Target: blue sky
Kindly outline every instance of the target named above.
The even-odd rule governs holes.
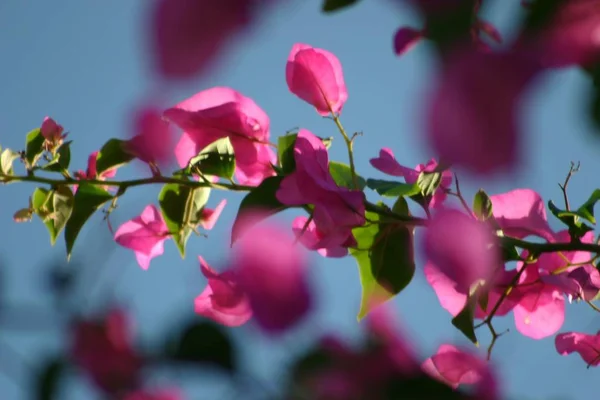
[[[229,86],[252,98],[270,115],[273,139],[294,127],[303,127],[320,136],[335,136],[331,159],[346,162],[345,149],[332,121],[320,118],[312,108],[288,92],[285,82],[285,62],[293,43],[302,42],[334,52],[341,60],[350,96],[341,117],[346,129],[365,133],[357,141],[356,164],[362,176],[384,178],[367,163],[383,147],[391,147],[401,163],[411,167],[432,157],[422,139],[422,102],[435,69],[428,46],[420,45],[400,59],[392,54],[392,37],[397,27],[407,24],[420,27],[411,9],[390,8],[387,1],[368,1],[333,17],[319,14],[320,3],[296,0],[269,13],[255,32],[235,43],[212,75],[179,85],[166,95],[173,104],[211,86]],[[111,137],[126,137],[130,125],[129,112],[153,87],[145,51],[146,0],[90,2],[67,0],[56,2],[5,1],[0,4],[0,41],[2,93],[0,97],[0,145],[16,149],[23,147],[25,133],[38,126],[46,115],[52,116],[69,131],[75,153],[71,168],[84,169],[87,156]],[[193,299],[205,286],[196,258],[199,254],[218,269],[225,261],[228,235],[241,195],[213,192],[208,206],[215,206],[222,197],[229,201],[224,213],[208,239],[192,238],[188,246],[188,258],[181,260],[173,243],[167,243],[164,256],[153,261],[149,271],[141,271],[130,251],[116,247],[99,215],[89,223],[76,246],[75,258],[95,269],[103,269],[104,285],[85,293],[91,308],[104,300],[107,286],[113,288],[118,300],[128,305],[137,317],[136,332],[146,342],[160,337],[171,322],[192,313]],[[563,180],[571,161],[582,161],[582,168],[571,183],[571,202],[582,203],[597,184],[599,143],[584,115],[586,80],[577,70],[550,73],[532,90],[526,101],[523,118],[525,166],[515,177],[475,181],[462,177],[463,190],[470,198],[480,186],[491,194],[527,186],[541,193],[545,200],[562,201],[557,183]],[[235,330],[236,337],[244,343],[248,371],[275,386],[290,349],[322,332],[335,332],[354,339],[361,331],[356,319],[361,293],[354,259],[328,260],[313,256],[312,275],[319,309],[298,331],[276,341],[264,340],[251,326]],[[497,330],[510,329],[510,333],[500,338],[493,355],[507,394],[513,398],[570,399],[590,398],[597,390],[598,369],[587,369],[579,356],[561,357],[554,350],[553,338],[537,341],[519,335],[511,316],[497,320]],[[32,224],[13,224],[12,213],[25,205],[34,185],[18,184],[0,188],[0,254],[10,285],[4,288],[3,298],[20,303],[46,305],[41,276],[50,263],[65,259],[62,238],[52,249],[43,225],[36,218]],[[441,307],[419,270],[411,286],[393,301],[394,310],[423,358],[430,356],[442,342],[466,343],[450,324],[450,316]],[[32,362],[34,354],[48,354],[61,345],[55,333],[25,334],[8,330],[0,336]],[[145,205],[156,200],[159,187],[147,187],[126,195],[113,218],[115,225],[139,214]],[[563,331],[597,332],[600,320],[587,305],[569,305]],[[509,40],[519,2],[495,1],[487,13]],[[210,384],[211,395],[203,388],[215,378],[208,374],[189,385],[191,398],[220,398],[227,384]],[[18,399],[26,396],[17,386],[0,376],[2,398]],[[77,390],[60,398],[68,399],[91,398],[84,385],[74,383]],[[137,163],[118,173],[123,178],[148,173]],[[14,374],[27,387],[27,368],[16,364]],[[154,382],[168,384],[170,379],[158,376]],[[487,343],[487,334],[481,333],[481,342]],[[282,217],[291,221],[293,212]]]

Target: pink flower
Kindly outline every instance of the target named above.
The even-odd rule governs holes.
[[[210,230],[213,228],[222,212],[227,202],[225,199],[219,203],[215,209],[211,209],[205,208],[202,210],[201,221],[201,226],[206,230]]]
[[[517,45],[536,55],[545,66],[559,68],[577,65],[589,66],[599,59],[600,53],[600,0],[570,0],[561,5],[545,26],[534,32],[525,32],[521,37]]]
[[[147,270],[152,259],[164,253],[164,241],[170,237],[168,229],[160,211],[155,206],[151,204],[144,209],[141,215],[121,225],[117,230],[114,237],[115,241],[120,245],[134,251],[138,263],[142,269]]]
[[[254,317],[259,326],[267,333],[277,334],[294,326],[306,315],[312,306],[311,293],[308,283],[307,275],[308,271],[303,255],[300,251],[279,227],[271,225],[259,225],[253,227],[237,242],[232,259],[232,268],[236,273],[243,291],[247,294]],[[253,222],[247,218],[248,227]]]
[[[195,156],[208,145],[223,137],[229,137],[234,148],[236,163],[235,175],[240,184],[247,185],[258,185],[267,177],[276,175],[271,165],[276,163],[276,156],[273,150],[269,147],[270,125],[270,120],[263,110],[252,100],[230,88],[224,87],[216,87],[198,93],[190,98],[165,111],[164,116],[181,128],[184,132],[175,149],[175,154],[180,166],[185,168],[191,158]]]
[[[105,180],[108,178],[113,178],[116,174],[116,168],[110,169],[105,170],[98,174],[97,169],[97,160],[99,152],[98,151],[91,153],[88,158],[88,162],[87,169],[85,172],[81,170],[75,172],[75,178],[79,180]],[[76,193],[79,185],[73,185],[73,192]],[[111,187],[107,186],[103,186],[103,190],[107,190]]]
[[[316,226],[312,219],[303,233],[303,230],[308,220],[308,217],[297,217],[293,222],[292,227],[293,231],[303,245],[310,250],[315,250],[324,257],[339,258],[346,256],[349,253],[347,247],[353,244],[352,238],[348,237],[344,232],[340,232],[345,236],[341,238],[334,234],[329,236],[324,235]],[[328,243],[334,243],[331,245]]]
[[[553,232],[547,221],[545,205],[540,195],[531,189],[516,189],[506,193],[490,196],[493,210],[493,215],[506,236],[510,236],[522,239],[530,235],[536,235],[550,241],[553,237]]]
[[[428,262],[424,268],[424,272],[427,282],[431,285],[435,292],[442,307],[446,310],[453,316],[457,316],[465,306],[467,301],[468,292],[463,289],[459,290],[456,283],[449,278],[436,267],[432,263]],[[493,277],[494,284],[490,285],[487,290],[488,296],[487,308],[484,310],[479,303],[476,307],[474,316],[477,320],[486,318],[503,296],[503,293],[508,285],[512,282],[517,272],[513,270],[508,271],[502,270]],[[518,303],[521,298],[521,292],[514,290],[500,303],[494,315],[503,316],[509,313]]]
[[[465,214],[455,210],[440,210],[432,219],[424,237],[424,250],[428,260],[433,264],[446,276],[457,284],[457,291],[468,293],[472,285],[480,280],[489,280],[497,268],[502,265],[501,258],[496,245],[497,240],[489,226],[479,222]]]
[[[422,365],[423,370],[433,377],[443,382],[456,389],[459,385],[464,384],[469,385],[478,383],[481,379],[483,370],[487,368],[486,363],[478,357],[460,350],[453,345],[443,344],[439,348],[436,354],[425,361]]]
[[[402,27],[397,30],[394,39],[394,50],[396,55],[400,56],[407,52],[415,46],[419,41],[423,39],[424,35],[423,31],[408,27]]]
[[[352,228],[364,225],[364,193],[337,186],[329,171],[329,163],[326,148],[320,139],[305,129],[301,129],[298,134],[295,145],[294,154],[296,165],[296,170],[284,178],[276,194],[277,199],[284,204],[294,206],[309,204],[314,204],[313,218],[315,229],[318,234],[319,241],[311,247],[332,249],[339,246],[346,247],[354,245],[355,240],[352,234]]]
[[[122,400],[182,400],[183,396],[178,389],[164,389],[154,390],[146,389],[142,389],[127,394]]]
[[[228,42],[248,27],[253,18],[253,6],[255,2],[248,0],[222,0],[218,1],[204,0],[159,0],[154,7],[152,14],[151,27],[153,54],[156,59],[156,67],[161,75],[168,78],[189,78],[199,73],[203,73],[214,64],[214,59],[219,56]]]
[[[64,128],[60,125],[55,122],[52,118],[46,116],[40,128],[40,133],[47,141],[52,142],[57,142],[64,138],[63,134]]]
[[[400,177],[404,177],[406,183],[411,184],[416,183],[421,172],[432,172],[437,168],[438,164],[436,160],[432,159],[425,165],[420,163],[413,169],[408,168],[401,165],[397,162],[391,149],[387,148],[382,148],[379,153],[379,157],[370,160],[370,164],[376,169],[389,175]],[[436,208],[441,206],[447,197],[446,190],[449,189],[452,183],[452,173],[447,170],[442,173],[442,179],[440,185],[432,197],[429,204],[429,208]]]
[[[471,50],[464,52],[456,52],[447,62],[428,101],[426,110],[427,140],[440,159],[444,159],[447,163],[463,167],[474,173],[484,175],[504,170],[511,170],[520,161],[520,130],[518,126],[518,114],[521,98],[531,80],[537,71],[535,64],[528,58],[518,53],[479,52]]]
[[[168,123],[162,120],[162,116],[159,110],[152,108],[144,108],[139,110],[135,115],[134,126],[134,136],[128,143],[128,150],[135,155],[142,161],[146,163],[164,163],[168,162],[172,154],[173,149],[171,144],[173,133]]]
[[[208,285],[200,295],[195,300],[195,312],[200,315],[213,320],[221,324],[232,327],[243,325],[252,317],[252,312],[247,297],[238,284],[235,276],[232,271],[227,271],[220,274],[215,271],[207,264],[203,258],[198,256],[202,273],[208,279]]]
[[[556,350],[560,354],[564,356],[575,352],[579,353],[582,359],[590,366],[598,366],[600,363],[600,331],[595,335],[590,335],[582,333],[572,332],[563,333],[556,336],[555,341]]]
[[[121,310],[116,309],[109,312],[102,321],[78,321],[74,327],[71,354],[73,359],[85,372],[98,388],[110,394],[131,387],[137,383],[143,362],[131,345],[128,316]]]
[[[348,97],[341,64],[337,57],[328,51],[304,44],[298,43],[293,46],[286,65],[286,79],[289,90],[298,97],[315,107],[318,113],[324,116],[334,113],[340,113]]]

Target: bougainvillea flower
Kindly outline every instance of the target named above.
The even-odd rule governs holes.
[[[549,19],[547,25],[537,30],[524,31],[518,41],[517,46],[522,47],[533,55],[538,57],[543,66],[560,68],[576,65],[590,66],[600,58],[600,42],[599,38],[600,26],[600,0],[569,0],[558,6],[555,13]]]
[[[76,364],[80,367],[98,388],[109,394],[113,394],[124,389],[131,388],[137,383],[143,363],[131,344],[129,321],[127,314],[121,310],[116,309],[110,311],[102,321],[77,321],[73,328],[73,340],[71,350],[71,356]]]
[[[322,141],[310,132],[302,128],[298,134],[294,149],[294,156],[297,170],[284,178],[276,194],[277,199],[283,204],[294,206],[309,204],[314,204],[313,219],[323,245],[318,246],[332,248],[339,246],[353,245],[355,241],[352,232],[352,228],[364,225],[364,193],[337,186],[329,171],[329,164],[327,151]]]
[[[202,293],[196,298],[194,307],[196,313],[226,326],[235,327],[245,324],[252,316],[252,311],[247,297],[238,284],[235,274],[231,271],[226,271],[220,274],[213,270],[205,261],[202,257],[198,257],[200,263],[202,274],[207,278],[208,284]]]
[[[297,43],[293,47],[289,55],[286,67],[286,79],[289,90],[301,99],[314,106],[319,114],[326,116],[332,113],[340,113],[348,97],[347,90],[340,61],[335,55],[328,51],[310,46],[305,44]]]
[[[134,116],[134,137],[128,143],[128,150],[144,163],[165,163],[169,161],[173,152],[172,144],[173,138],[173,132],[168,123],[162,119],[162,112],[154,108],[149,107],[140,109]]]
[[[307,248],[311,250],[315,250],[324,257],[338,258],[348,255],[348,247],[355,243],[344,231],[339,232],[343,237],[339,238],[334,234],[328,236],[319,231],[315,224],[312,220],[306,225],[308,221],[308,217],[298,217],[293,220],[292,226],[293,232],[302,244]],[[329,243],[333,243],[331,246]]]
[[[145,389],[137,390],[126,395],[122,400],[183,400],[183,396],[179,390],[174,388],[170,388],[168,389]]]
[[[425,234],[423,246],[427,259],[452,281],[456,282],[458,291],[468,293],[472,285],[481,279],[487,281],[492,278],[494,272],[502,265],[501,256],[496,245],[497,238],[488,226],[457,210],[443,209],[434,215]]]
[[[521,293],[514,289],[509,295],[504,297],[503,293],[508,285],[512,282],[517,272],[514,270],[502,270],[495,274],[493,280],[494,284],[490,285],[486,290],[488,298],[487,306],[484,310],[480,302],[476,305],[474,317],[477,319],[485,319],[495,307],[502,297],[504,298],[496,310],[495,315],[499,316],[503,316],[509,313],[518,303],[521,297]],[[459,290],[456,283],[449,278],[436,267],[432,263],[428,262],[424,268],[424,273],[427,281],[432,287],[442,307],[446,310],[453,316],[457,316],[467,303],[468,292]]]
[[[116,168],[112,168],[98,173],[97,168],[97,160],[99,151],[91,153],[88,159],[88,163],[87,168],[85,172],[81,170],[75,172],[75,178],[79,180],[103,180],[114,177],[116,174]],[[73,185],[73,192],[76,193],[79,185]],[[108,190],[111,188],[108,186],[102,186],[102,189]]]
[[[437,168],[438,164],[435,159],[431,159],[427,164],[419,164],[413,169],[401,165],[397,162],[391,149],[387,148],[382,148],[379,153],[379,157],[370,159],[370,164],[376,169],[389,175],[400,177],[404,177],[406,183],[411,184],[416,183],[421,172],[432,172]],[[446,192],[450,187],[452,183],[452,174],[449,170],[445,170],[442,174],[441,182],[438,188],[430,200],[429,207],[432,208],[441,207],[447,196]]]
[[[530,189],[515,189],[505,193],[490,196],[493,210],[493,215],[505,235],[522,239],[530,235],[536,235],[550,241],[553,237],[553,232],[548,223],[545,205],[540,195],[536,192]]]
[[[198,93],[190,98],[165,111],[164,116],[181,128],[184,132],[175,149],[175,154],[178,162],[181,167],[187,166],[189,160],[210,144],[223,137],[229,137],[234,149],[236,163],[235,176],[240,184],[257,186],[264,179],[275,174],[271,165],[278,161],[275,152],[270,148],[269,137],[270,120],[264,111],[252,100],[230,88],[224,87],[215,87]]]
[[[464,352],[452,345],[446,344],[442,344],[439,348],[436,354],[424,361],[422,365],[423,370],[435,378],[455,388],[462,384],[470,385],[477,383],[481,380],[482,371],[487,367],[484,361],[472,354]]]
[[[52,142],[57,142],[64,138],[63,134],[64,128],[60,125],[56,123],[53,119],[47,116],[44,119],[42,124],[40,128],[40,133],[47,141]]]
[[[521,135],[518,118],[521,99],[530,82],[538,70],[536,64],[527,57],[516,52],[504,53],[470,50],[455,52],[448,60],[440,74],[426,106],[426,135],[428,143],[436,153],[439,159],[444,159],[447,163],[464,168],[475,174],[484,175],[502,171],[511,171],[520,162],[520,149]]]
[[[424,32],[410,27],[401,27],[395,32],[393,43],[394,47],[394,51],[396,55],[400,56],[407,52],[415,46],[424,36]]]
[[[115,233],[114,240],[120,245],[130,249],[135,252],[136,259],[140,267],[145,270],[149,269],[150,261],[154,258],[164,253],[164,241],[170,237],[168,229],[160,211],[152,203],[144,209],[140,216],[136,217],[120,226]]]
[[[220,55],[228,41],[246,29],[252,21],[252,13],[255,2],[248,0],[180,0],[176,1],[166,0],[157,0],[152,11],[151,30],[152,50],[158,72],[163,76],[169,78],[189,78],[197,74],[204,72],[214,64],[214,59]]]
[[[201,226],[206,230],[210,230],[213,228],[226,205],[227,201],[224,199],[219,203],[215,209],[211,209],[205,208],[202,210],[201,221]]]
[[[251,219],[247,218],[248,227],[242,228],[246,231],[233,250],[232,268],[236,273],[241,287],[248,297],[255,321],[267,333],[278,334],[294,326],[305,316],[312,306],[312,298],[307,276],[308,272],[305,258],[300,249],[278,226],[262,224],[253,226]]]
[[[575,332],[569,332],[558,334],[555,339],[555,346],[558,353],[565,356],[575,352],[579,353],[582,359],[590,366],[596,366],[600,365],[600,330],[596,335],[592,335]]]

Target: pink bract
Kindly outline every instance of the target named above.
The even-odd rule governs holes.
[[[294,156],[296,164],[296,170],[284,178],[276,194],[277,199],[284,204],[294,206],[309,204],[314,204],[313,218],[315,229],[319,232],[320,244],[316,247],[321,248],[349,247],[355,244],[355,240],[352,234],[352,228],[364,225],[364,193],[337,186],[329,171],[329,163],[326,148],[321,140],[305,129],[301,129],[298,134],[294,149]]]
[[[174,388],[170,388],[168,389],[143,389],[127,394],[122,400],[183,400],[183,396],[179,390]]]
[[[162,112],[155,108],[151,107],[147,107],[139,109],[134,115],[134,137],[128,143],[128,150],[135,155],[142,161],[148,163],[154,162],[159,163],[165,163],[169,161],[173,152],[172,142],[173,138],[173,133],[168,123],[162,119]]]
[[[462,351],[453,345],[443,344],[439,348],[436,354],[423,362],[422,366],[423,370],[433,377],[455,388],[462,384],[470,385],[477,383],[481,380],[482,371],[487,367],[485,362],[479,358],[471,354]]]
[[[200,263],[202,274],[207,278],[208,284],[202,293],[196,298],[194,307],[196,313],[213,320],[223,325],[233,327],[240,326],[246,323],[252,316],[252,311],[247,297],[239,285],[235,274],[231,271],[226,271],[220,274],[215,271],[207,264],[203,258],[199,256],[198,258]]]
[[[240,184],[256,186],[266,178],[276,174],[271,165],[277,162],[276,154],[270,147],[269,143],[270,131],[270,120],[264,111],[251,99],[230,88],[224,87],[215,87],[198,93],[190,98],[165,111],[164,116],[184,131],[175,149],[175,154],[178,162],[181,167],[187,166],[189,160],[207,146],[220,138],[229,137],[234,148],[236,164],[235,175]]]
[[[600,331],[595,335],[591,335],[583,333],[573,332],[562,333],[556,336],[555,341],[555,346],[558,353],[565,356],[575,352],[579,353],[582,359],[590,366],[596,366],[600,365]]]
[[[297,42],[292,48],[286,66],[286,80],[289,90],[298,97],[315,107],[318,113],[325,116],[334,113],[340,113],[348,97],[348,93],[344,79],[341,63],[335,55],[328,51]]]
[[[262,225],[250,226],[251,220],[247,219],[248,223],[245,234],[235,245],[231,266],[239,280],[240,286],[247,295],[254,315],[254,319],[262,330],[270,334],[279,334],[297,324],[309,311],[313,305],[311,292],[308,282],[308,271],[305,258],[300,249],[277,225]]]
[[[40,132],[43,137],[47,140],[51,142],[55,142],[59,140],[63,137],[63,133],[64,129],[61,125],[57,124],[53,119],[49,117],[45,117],[42,124],[40,128]]]
[[[168,229],[160,211],[155,206],[151,204],[144,209],[141,215],[130,220],[121,225],[115,233],[114,240],[119,244],[134,251],[138,264],[142,269],[147,270],[152,259],[164,253],[164,241],[170,237]]]
[[[299,238],[299,242],[301,243],[307,248],[311,250],[315,250],[324,257],[337,258],[343,257],[347,255],[348,251],[347,247],[353,243],[351,239],[343,232],[342,233],[343,237],[339,238],[336,234],[328,236],[319,231],[313,220],[304,229],[308,219],[307,217],[298,217],[293,220],[292,229],[295,235]]]
[[[419,41],[423,39],[424,35],[423,31],[419,30],[409,27],[403,27],[398,29],[394,37],[394,51],[396,55],[400,56],[404,54],[414,47]]]

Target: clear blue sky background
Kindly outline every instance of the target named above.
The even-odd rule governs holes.
[[[363,176],[384,178],[367,163],[384,146],[391,147],[402,164],[412,166],[431,157],[422,139],[420,106],[435,68],[427,45],[420,45],[401,59],[392,55],[392,36],[398,25],[420,26],[410,9],[390,9],[386,1],[367,1],[332,18],[319,13],[320,1],[297,0],[266,15],[263,25],[234,45],[215,73],[180,86],[167,95],[173,104],[211,86],[228,85],[253,98],[270,115],[273,138],[296,126],[306,128],[321,136],[336,136],[330,157],[345,162],[345,152],[332,121],[320,118],[312,108],[288,92],[284,72],[286,58],[294,42],[302,42],[332,51],[341,59],[350,96],[342,114],[347,130],[364,132],[357,145],[357,167]],[[0,145],[20,150],[26,132],[38,126],[48,114],[68,129],[74,142],[73,168],[84,169],[88,153],[97,150],[109,137],[126,137],[129,127],[128,112],[153,86],[143,44],[147,0],[84,2],[78,0],[48,1],[3,0],[0,4],[0,55]],[[148,272],[139,269],[131,252],[114,245],[99,215],[89,223],[78,244],[75,257],[93,269],[106,269],[104,289],[86,291],[90,306],[103,300],[108,286],[114,287],[118,299],[128,305],[138,318],[136,331],[144,341],[151,341],[163,334],[170,324],[192,313],[193,298],[204,289],[205,282],[199,271],[196,255],[200,254],[217,268],[223,264],[227,250],[227,236],[241,196],[215,191],[208,205],[215,206],[222,197],[230,201],[209,239],[191,238],[186,259],[182,262],[173,243],[167,243],[164,256],[154,260]],[[582,203],[598,183],[600,141],[595,140],[585,115],[582,93],[587,82],[577,70],[550,74],[528,97],[524,119],[526,167],[512,179],[476,181],[463,177],[464,191],[470,198],[480,186],[492,194],[519,187],[532,187],[547,199],[562,201],[557,183],[563,180],[571,160],[582,160],[582,170],[571,183],[572,203]],[[260,337],[251,326],[236,330],[236,337],[244,340],[248,371],[276,388],[287,356],[298,345],[317,333],[333,331],[355,339],[361,330],[355,319],[360,299],[360,287],[354,259],[326,260],[314,255],[313,278],[320,309],[296,332],[275,342]],[[582,399],[597,396],[598,369],[587,369],[579,356],[561,357],[555,352],[553,338],[537,341],[523,337],[515,331],[512,315],[497,321],[497,330],[512,329],[498,341],[493,356],[507,394],[516,399]],[[44,306],[50,300],[43,295],[42,273],[52,262],[65,258],[62,239],[51,249],[45,228],[37,218],[30,224],[13,224],[12,213],[25,205],[34,185],[17,184],[0,188],[0,254],[9,280],[2,297],[17,302]],[[450,324],[450,319],[419,271],[410,287],[393,301],[393,306],[423,359],[432,354],[442,342],[466,343]],[[58,336],[50,331],[31,335],[3,328],[1,340],[8,342],[29,361],[60,347]],[[115,225],[136,215],[157,196],[159,186],[129,193],[113,216]],[[595,332],[600,328],[600,319],[587,305],[568,305],[564,330]],[[185,381],[191,398],[223,398],[227,383],[215,384],[213,374]],[[495,1],[487,13],[509,39],[519,1]],[[10,353],[2,346],[0,366],[14,374],[24,388],[29,384],[26,366],[10,362]],[[7,399],[27,398],[20,387],[0,376],[0,397]],[[83,384],[72,383],[77,390],[60,397],[66,399],[93,399]],[[117,173],[123,178],[148,173],[138,163]],[[155,384],[176,382],[176,376],[155,378]],[[481,342],[487,344],[487,334],[481,332]]]

